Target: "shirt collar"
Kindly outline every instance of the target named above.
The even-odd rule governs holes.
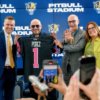
[[[73,36],[75,36],[79,29],[77,29],[74,33],[73,31]]]
[[[6,37],[10,36],[11,38],[11,34],[8,34],[4,29],[4,33]]]
[[[98,37],[94,40],[96,41],[100,41],[100,38]]]
[[[93,41],[100,41],[100,37],[98,37]],[[91,42],[91,39],[88,41]]]

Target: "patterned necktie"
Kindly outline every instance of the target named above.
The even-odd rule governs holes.
[[[14,66],[14,61],[12,51],[12,47],[10,39],[10,35],[8,35],[7,42],[9,55],[10,64],[11,68],[14,68],[15,64]]]

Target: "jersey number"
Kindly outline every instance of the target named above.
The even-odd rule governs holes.
[[[34,69],[35,68],[39,68],[38,59],[38,48],[33,48],[33,57],[34,55],[33,59],[34,57],[33,64]]]

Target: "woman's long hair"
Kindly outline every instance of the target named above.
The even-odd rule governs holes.
[[[100,36],[100,30],[98,26],[95,22],[89,22],[86,27],[86,32],[85,37],[86,35],[86,41],[92,40],[91,39],[90,35],[89,37],[88,27],[91,23],[95,28],[97,30],[98,36],[99,38]]]

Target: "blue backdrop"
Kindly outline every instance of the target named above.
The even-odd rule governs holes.
[[[80,28],[86,29],[85,28],[86,24],[90,21],[95,21],[99,26],[100,24],[100,0],[0,0],[0,30],[2,30],[3,25],[3,21],[6,16],[10,15],[14,17],[16,21],[16,26],[14,31],[12,34],[16,35],[17,34],[24,36],[24,35],[28,35],[32,34],[29,28],[30,22],[32,19],[37,18],[41,20],[43,26],[43,30],[42,31],[49,33],[53,31],[56,32],[58,40],[62,40],[63,33],[66,28],[68,28],[67,22],[67,18],[69,15],[70,14],[74,14],[78,15],[78,16],[80,20],[80,25],[79,23]],[[18,68],[22,68],[22,63],[20,55],[18,55]],[[61,60],[62,54],[55,54],[53,55],[55,59],[57,58],[60,62]]]

